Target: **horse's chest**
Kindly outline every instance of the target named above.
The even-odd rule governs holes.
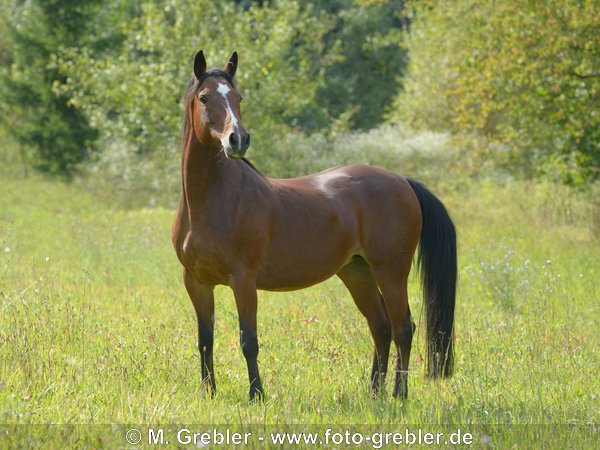
[[[191,230],[181,244],[180,257],[181,261],[186,268],[194,273],[198,279],[210,284],[225,284],[228,274],[231,270],[232,263],[228,255],[229,254],[226,239],[218,238],[201,233],[192,233]]]

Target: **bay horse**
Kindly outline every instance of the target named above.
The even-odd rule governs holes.
[[[241,96],[233,83],[239,57],[235,51],[223,68],[208,70],[203,52],[199,50],[194,59],[194,74],[187,89],[185,118],[182,133],[182,194],[171,237],[177,254],[184,268],[184,283],[197,315],[202,380],[213,397],[216,388],[213,365],[214,289],[215,285],[228,285],[233,291],[239,318],[241,348],[247,363],[251,400],[264,397],[257,361],[259,350],[257,335],[257,290],[287,291],[305,288],[337,275],[348,289],[358,309],[366,319],[375,344],[370,386],[375,393],[384,383],[392,339],[396,347],[394,397],[406,398],[409,360],[415,327],[408,303],[407,282],[414,254],[419,249],[417,264],[421,273],[426,316],[427,372],[430,377],[450,376],[453,366],[453,328],[457,271],[456,230],[444,204],[421,184],[381,168],[364,165],[338,166],[316,174],[289,179],[273,179],[263,175],[243,157],[250,144],[250,136],[242,124],[240,109]]]

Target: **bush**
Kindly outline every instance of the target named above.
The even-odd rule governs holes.
[[[110,204],[117,208],[133,208],[159,206],[175,209],[178,203],[181,190],[180,167],[180,159],[170,151],[158,151],[151,154],[138,154],[131,145],[126,145],[121,141],[107,142],[105,148],[94,156],[83,168],[77,180],[77,184],[87,191],[91,192],[105,203]]]
[[[364,163],[382,166],[403,175],[419,179],[436,188],[457,184],[455,174],[463,170],[450,136],[442,133],[428,132],[417,133],[399,127],[385,126],[365,132],[347,132],[327,135],[320,133],[307,136],[300,132],[283,134],[280,138],[272,139],[269,145],[252,144],[247,156],[264,175],[281,178],[305,175],[343,164]],[[106,202],[119,207],[163,206],[174,209],[178,203],[181,189],[180,168],[180,156],[168,148],[145,155],[138,154],[132,146],[124,146],[120,139],[107,144],[86,166],[78,183]]]

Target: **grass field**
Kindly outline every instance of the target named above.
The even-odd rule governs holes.
[[[599,318],[600,245],[598,215],[587,196],[550,184],[511,183],[501,186],[475,181],[437,192],[450,208],[459,230],[459,287],[456,316],[456,374],[445,382],[431,382],[424,379],[424,323],[417,279],[411,279],[410,300],[418,325],[409,381],[409,400],[393,401],[389,382],[382,398],[370,398],[368,388],[372,343],[366,324],[337,279],[293,294],[259,294],[259,362],[267,397],[264,403],[248,404],[245,362],[240,350],[234,301],[228,288],[217,289],[215,361],[218,396],[209,400],[200,385],[195,316],[181,281],[181,269],[170,244],[170,228],[174,211],[160,208],[122,210],[88,195],[76,186],[35,179],[21,180],[6,178],[0,184],[0,447],[127,447],[125,432],[133,424],[145,434],[147,427],[160,425],[197,430],[215,427],[261,431],[344,430],[349,426],[358,431],[420,429],[431,432],[460,430],[473,433],[473,448],[597,448],[600,404]],[[267,447],[267,443],[254,440],[248,446]]]

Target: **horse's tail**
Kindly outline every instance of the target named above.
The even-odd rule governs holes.
[[[445,207],[440,200],[421,184],[408,178],[409,183],[417,196],[422,212],[422,226],[417,263],[421,275],[426,315],[426,333],[428,349],[427,354],[427,373],[430,378],[435,378],[440,376],[447,377],[452,374],[453,366],[453,329],[457,274],[457,254],[456,233],[454,225]]]

